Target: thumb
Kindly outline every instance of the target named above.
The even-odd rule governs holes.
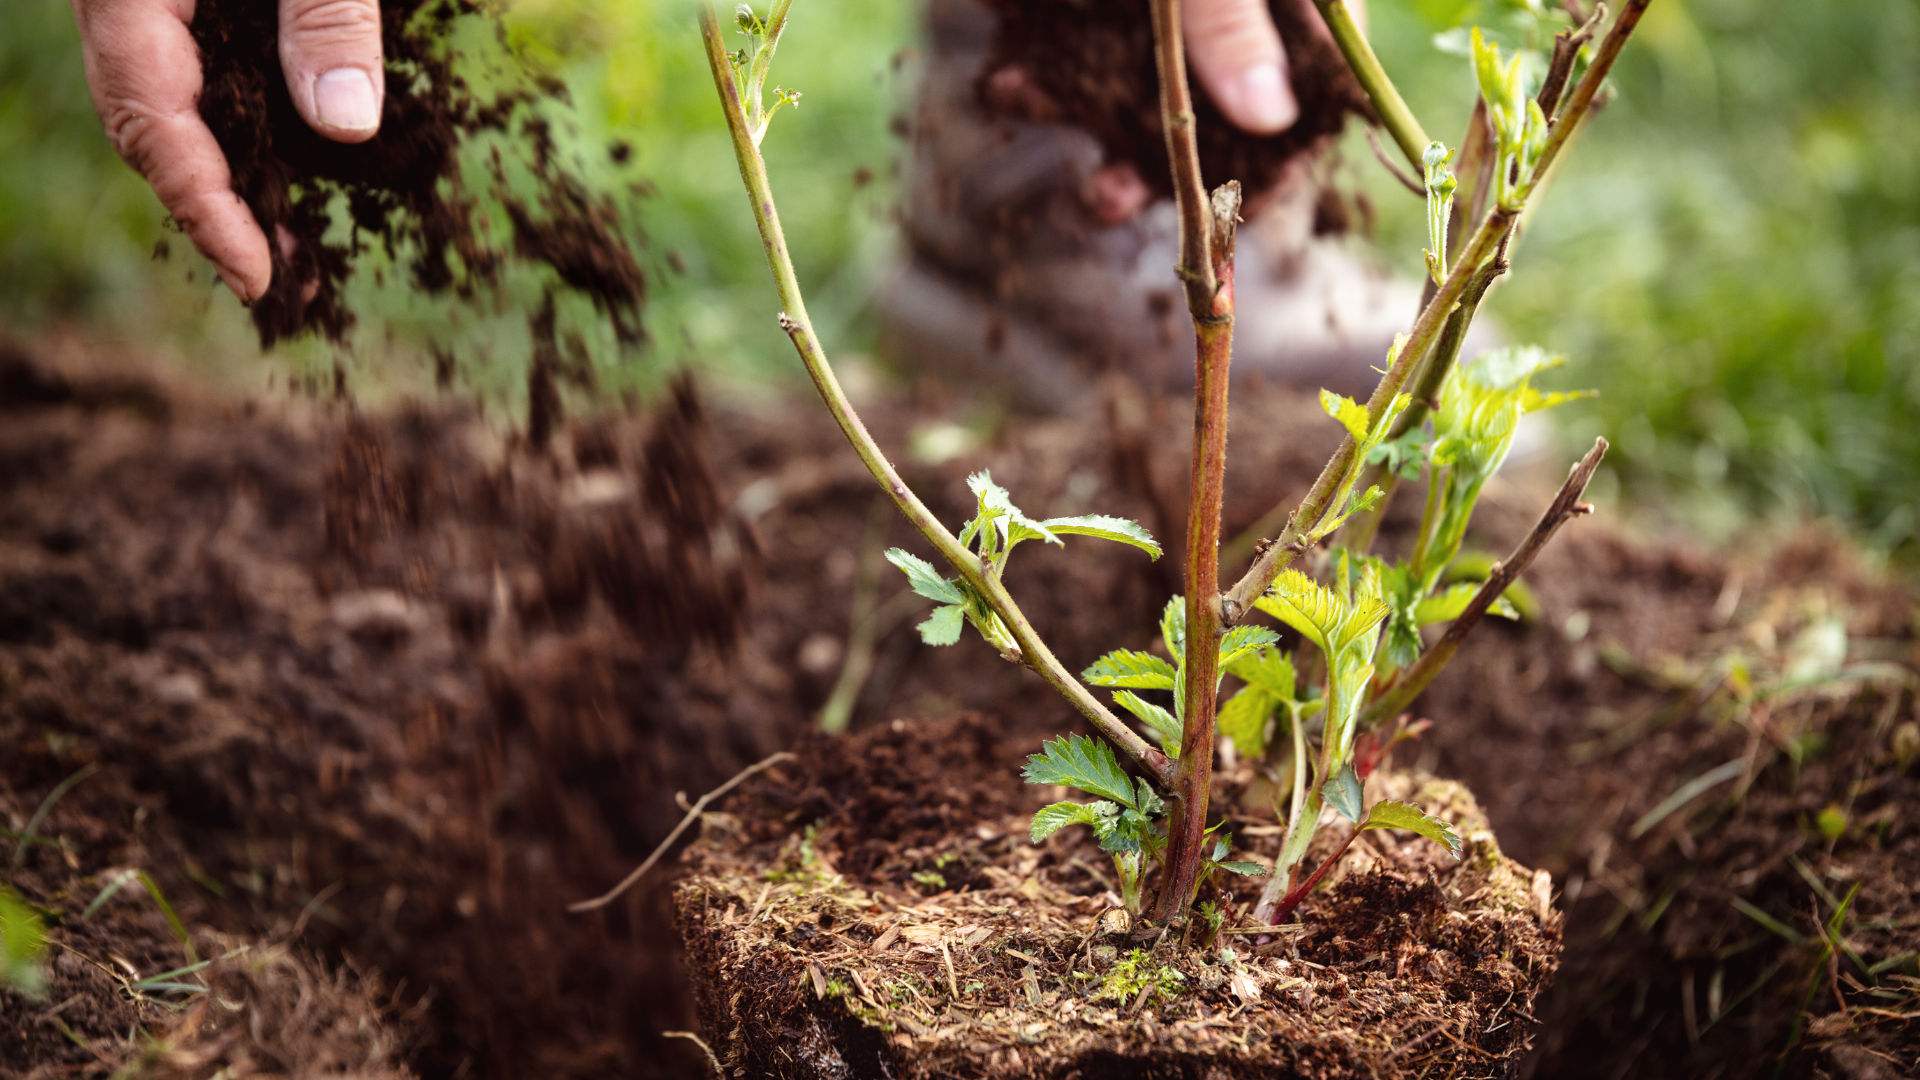
[[[1257,135],[1273,135],[1292,127],[1300,111],[1289,82],[1286,55],[1265,0],[1190,0],[1183,10],[1183,24],[1190,61],[1212,100],[1234,125]]]
[[[380,6],[378,0],[279,0],[279,47],[281,61],[295,108],[315,131],[337,142],[357,143],[372,138],[379,128],[384,95]]]

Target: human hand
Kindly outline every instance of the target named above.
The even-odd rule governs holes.
[[[229,163],[197,110],[203,82],[199,53],[189,30],[196,0],[71,0],[82,40],[87,79],[96,109],[117,152],[150,183],[161,202],[236,295],[249,303],[265,294],[273,278],[269,242],[247,205],[233,192]],[[355,143],[371,139],[378,131],[385,90],[379,0],[279,0],[279,53],[295,109],[318,134],[338,142]]]
[[[1234,125],[1254,135],[1274,136],[1292,127],[1299,117],[1299,106],[1291,85],[1286,53],[1266,0],[1187,0],[1180,11],[1188,58],[1193,74],[1210,99]],[[1096,220],[1110,224],[1127,220],[1144,208],[1152,194],[1131,163],[1113,163],[1094,172],[1082,193]],[[1325,26],[1316,13],[1303,21],[1324,35]],[[1364,0],[1353,0],[1355,17],[1365,20]],[[1310,9],[1312,0],[1289,0]]]

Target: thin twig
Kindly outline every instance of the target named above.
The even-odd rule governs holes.
[[[765,162],[755,144],[722,38],[720,25],[710,6],[702,6],[699,17],[709,63],[735,150],[737,160],[781,302],[780,326],[790,339],[826,407],[865,466],[901,512],[999,616],[1019,647],[1018,660],[1033,670],[1069,700],[1110,742],[1134,759],[1163,788],[1173,783],[1173,763],[1104,705],[1053,655],[996,576],[986,573],[978,558],[950,533],[902,479],[853,408],[840,385],[808,315],[772,195]]]
[[[1407,189],[1417,197],[1424,200],[1427,194],[1423,185],[1403,169],[1391,158],[1380,141],[1376,129],[1369,125],[1364,128],[1365,138],[1380,164],[1398,181]]]
[[[1190,311],[1200,318],[1210,311],[1216,286],[1210,254],[1212,222],[1198,159],[1196,124],[1186,72],[1179,0],[1152,0],[1151,7],[1161,114],[1180,222],[1179,273],[1186,287]]]
[[[702,1037],[696,1033],[685,1031],[661,1031],[662,1036],[670,1038],[682,1038],[694,1042],[705,1054],[716,1076],[722,1080],[726,1080],[726,1073],[715,1053]]]
[[[1345,0],[1314,0],[1331,34],[1368,97],[1382,124],[1392,136],[1416,173],[1423,168],[1422,157],[1430,141],[1412,111],[1387,75],[1354,17]]]
[[[567,910],[571,913],[580,913],[599,909],[611,903],[645,875],[712,801],[723,796],[748,778],[776,764],[795,759],[795,754],[783,751],[774,754],[742,770],[730,779],[697,800],[673,831],[656,848],[645,861],[610,891],[597,898],[570,904]]]
[[[1435,645],[1423,653],[1415,663],[1403,670],[1362,715],[1358,726],[1364,730],[1406,708],[1433,680],[1495,601],[1524,572],[1562,525],[1571,518],[1592,513],[1593,505],[1579,501],[1609,446],[1605,438],[1597,438],[1592,449],[1572,468],[1570,476],[1529,534],[1506,560],[1496,565],[1484,584]]]
[[[1550,119],[1554,117],[1580,49],[1592,39],[1606,14],[1606,4],[1601,3],[1597,5],[1591,17],[1578,24],[1556,34],[1549,68],[1536,100],[1544,115]]]

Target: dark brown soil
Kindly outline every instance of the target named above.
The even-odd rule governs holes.
[[[1255,936],[1220,938],[1231,952],[1144,927],[1130,933],[1109,881],[1110,862],[1087,837],[1068,833],[1037,847],[1026,838],[1028,819],[1052,792],[1021,784],[1017,767],[1039,740],[975,715],[949,722],[894,722],[850,739],[810,738],[797,761],[746,787],[690,853],[677,904],[705,1028],[722,1065],[736,1075],[779,1077],[1173,1076],[1270,1077],[1410,1077],[1438,1069],[1510,1076],[1530,1041],[1529,1010],[1557,967],[1560,917],[1535,892],[1532,874],[1502,856],[1471,798],[1458,785],[1397,774],[1374,779],[1388,797],[1413,797],[1456,823],[1471,840],[1462,863],[1430,844],[1370,843],[1302,908],[1302,924],[1264,947]],[[1234,895],[1216,897],[1245,909],[1259,892],[1256,880],[1232,879]],[[1274,855],[1281,839],[1270,830],[1235,857]],[[1129,962],[1170,983],[1150,992],[1125,975]],[[1336,838],[1326,835],[1316,857],[1326,858]]]
[[[494,19],[490,8],[473,0],[381,0],[388,77],[381,133],[362,145],[339,144],[315,134],[296,113],[278,60],[278,6],[246,0],[201,0],[191,24],[206,73],[199,109],[230,160],[235,191],[246,201],[269,238],[274,260],[273,284],[251,309],[263,349],[282,339],[315,332],[338,342],[355,322],[340,291],[357,258],[376,247],[408,269],[408,287],[428,295],[452,294],[467,299],[496,282],[508,258],[550,265],[564,288],[579,291],[610,319],[621,343],[640,341],[645,282],[608,198],[592,191],[556,157],[547,123],[536,107],[565,90],[521,79],[491,99],[477,93],[457,67],[448,39],[460,22]],[[494,160],[490,202],[469,185],[457,156],[464,142],[487,131],[509,139],[538,188],[531,198],[511,192],[499,157]],[[343,199],[351,234],[344,240],[328,240],[338,199]],[[503,208],[509,227],[492,236],[488,216]]]
[[[645,413],[556,426],[544,454],[452,406],[365,415],[344,404],[222,402],[158,377],[132,359],[56,341],[0,357],[0,826],[17,832],[54,786],[87,763],[100,766],[49,813],[15,878],[36,902],[68,911],[119,866],[147,868],[188,924],[266,947],[314,906],[298,945],[316,950],[319,971],[379,970],[384,1003],[418,1023],[406,1062],[423,1076],[697,1075],[699,1050],[657,1034],[695,1023],[661,879],[590,918],[563,909],[617,882],[679,819],[673,792],[697,794],[803,731],[840,672],[857,583],[891,542],[931,555],[887,513],[884,539],[863,542],[877,495],[839,435],[812,402],[700,410],[688,394]],[[1765,680],[1822,604],[1847,624],[1850,659],[1914,664],[1910,592],[1855,565],[1843,541],[1817,531],[1732,558],[1632,537],[1602,515],[1565,529],[1528,576],[1542,603],[1540,623],[1483,626],[1420,706],[1437,726],[1400,761],[1470,785],[1508,853],[1566,891],[1566,969],[1537,1010],[1535,1076],[1751,1076],[1785,1048],[1818,951],[1760,943],[1724,959],[1721,1021],[1707,1026],[1716,955],[1755,933],[1734,895],[1811,938],[1808,902],[1823,903],[1781,851],[1789,847],[1832,892],[1864,879],[1848,941],[1870,966],[1914,950],[1911,785],[1891,742],[1914,717],[1911,692],[1845,683],[1836,697],[1778,701],[1758,741],[1720,695],[1675,691],[1737,645]],[[1163,537],[1179,536],[1190,419],[1182,403],[1145,400],[1114,383],[1102,419],[1029,422],[938,466],[900,457],[905,476],[950,523],[966,510],[965,474],[986,465],[1030,512],[1132,514]],[[1087,543],[1064,552],[1022,547],[1008,584],[1069,667],[1118,645],[1148,646],[1177,561]],[[975,710],[1006,717],[1008,739],[1076,731],[1076,717],[1037,680],[979,647],[925,648],[907,615],[879,638],[854,728]],[[1237,397],[1228,533],[1303,489],[1339,433],[1310,399],[1254,387]],[[1826,977],[1785,1075],[1873,1076],[1859,1055],[1890,1054],[1912,1072],[1917,1027],[1892,966],[1874,984],[1843,959],[1847,1032]],[[123,896],[71,934],[150,973],[176,965],[178,946],[150,906]],[[1688,779],[1751,751],[1759,767],[1738,806],[1718,787],[1636,839],[1629,828]],[[1501,552],[1528,526],[1547,496],[1520,475],[1488,493],[1474,545]],[[887,447],[946,410],[939,398],[871,400],[865,411]],[[36,1015],[26,1020],[57,1070],[90,1060]],[[1801,820],[1833,801],[1850,823],[1830,853]],[[882,858],[850,851],[837,866],[893,874]],[[999,807],[981,786],[941,805]],[[41,1063],[0,1047],[0,1066],[24,1074]],[[103,1010],[94,1030],[124,1038],[123,1016]],[[952,831],[952,815],[912,825],[930,836]],[[1766,991],[1736,995],[1784,957]],[[1690,969],[1696,1017],[1680,1007]],[[881,605],[902,586],[879,576]]]
[[[990,0],[999,17],[994,54],[979,78],[982,101],[992,110],[1036,122],[1063,122],[1089,131],[1103,144],[1108,162],[1130,162],[1157,196],[1171,196],[1171,178],[1160,112],[1148,0],[1093,4],[1082,0]],[[1283,41],[1300,110],[1298,123],[1275,137],[1252,136],[1233,127],[1203,91],[1194,93],[1202,174],[1209,185],[1237,179],[1250,194],[1271,190],[1290,161],[1322,147],[1343,129],[1348,113],[1371,116],[1370,105],[1309,0],[1269,0],[1269,7]]]

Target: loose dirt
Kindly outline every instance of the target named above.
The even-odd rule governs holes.
[[[1151,25],[1146,0],[1089,4],[1081,0],[989,1],[998,18],[993,55],[980,76],[980,94],[991,110],[1034,122],[1061,122],[1088,131],[1101,141],[1108,163],[1130,162],[1156,196],[1171,197],[1171,175],[1161,121]],[[1236,178],[1250,195],[1273,189],[1290,162],[1323,148],[1342,130],[1349,114],[1372,116],[1365,96],[1309,0],[1270,0],[1269,9],[1285,46],[1291,82],[1300,104],[1300,121],[1278,136],[1252,136],[1233,127],[1205,93],[1196,90],[1194,101],[1202,174],[1211,184]]]
[[[519,259],[551,266],[561,287],[583,293],[610,321],[623,344],[640,341],[645,281],[608,197],[591,189],[558,155],[541,104],[564,97],[564,88],[523,77],[504,80],[509,88],[489,94],[478,91],[450,42],[460,25],[494,20],[492,9],[473,0],[382,0],[383,40],[388,70],[381,134],[363,144],[339,144],[315,134],[295,111],[278,58],[278,7],[246,0],[201,0],[191,25],[206,75],[199,110],[229,159],[235,189],[268,235],[275,265],[271,290],[251,307],[263,349],[282,339],[313,332],[339,342],[355,322],[340,291],[359,258],[377,249],[407,272],[406,286],[426,295],[468,298],[497,283],[506,261]],[[475,191],[458,160],[463,144],[485,133],[497,133],[531,177],[533,192],[510,190],[506,166],[495,150],[488,192]]]
[[[545,451],[452,404],[366,414],[345,403],[214,399],[123,358],[57,341],[0,356],[0,821],[17,834],[56,785],[90,763],[99,769],[52,806],[7,882],[57,914],[55,941],[151,975],[185,962],[164,917],[129,889],[84,922],[76,916],[123,867],[146,869],[189,927],[262,949],[288,945],[318,985],[346,970],[420,1076],[698,1075],[699,1050],[658,1034],[695,1024],[662,875],[592,917],[563,910],[619,881],[681,818],[674,791],[696,795],[804,732],[845,666],[858,583],[869,574],[888,623],[852,712],[855,730],[973,710],[1005,718],[1005,741],[1080,730],[1044,684],[970,643],[934,651],[912,633],[920,614],[879,556],[889,543],[932,554],[876,504],[871,482],[815,404],[703,406],[689,387],[638,413],[556,425]],[[1785,1049],[1806,1000],[1786,1075],[1874,1075],[1863,1062],[1885,1053],[1909,1070],[1919,1049],[1906,954],[1920,946],[1910,873],[1914,763],[1899,757],[1913,714],[1911,597],[1820,531],[1737,559],[1629,536],[1603,515],[1569,526],[1531,571],[1540,621],[1483,626],[1417,710],[1437,726],[1400,752],[1401,765],[1468,784],[1511,858],[1549,871],[1567,909],[1565,970],[1536,1008],[1534,1076],[1750,1074]],[[1127,513],[1163,537],[1179,536],[1190,416],[1112,383],[1095,416],[1002,427],[979,449],[933,465],[900,455],[906,477],[946,522],[964,516],[967,472],[986,466],[1030,513]],[[1071,550],[1022,548],[1008,585],[1071,668],[1115,646],[1148,647],[1178,559],[1070,539]],[[1339,434],[1309,398],[1256,387],[1237,397],[1228,534],[1304,488]],[[7,1011],[0,1076],[86,1068],[92,1059],[40,1015],[60,1000]],[[1518,473],[1490,489],[1472,544],[1497,554],[1518,539],[1548,495]],[[934,837],[1018,809],[957,767],[947,811],[912,826]],[[1836,899],[1863,881],[1843,937],[1866,966],[1825,964],[1808,905],[1832,914],[1791,855]],[[863,402],[885,446],[948,414],[942,399],[905,396]],[[1632,828],[1687,781],[1748,755],[1754,765],[1633,837]],[[103,980],[84,1036],[111,1051],[133,1021]],[[927,871],[851,850],[833,864],[847,875]],[[1729,694],[1769,685],[1764,720]],[[161,1010],[144,1023],[164,1040],[188,1014]],[[1846,631],[1840,662],[1890,668],[1832,671],[1834,622]],[[1732,903],[1737,897],[1790,930],[1796,945]],[[1818,831],[1830,801],[1844,821],[1833,842]],[[1799,655],[1812,682],[1777,685]],[[1399,500],[1388,528],[1405,530],[1414,507]]]

